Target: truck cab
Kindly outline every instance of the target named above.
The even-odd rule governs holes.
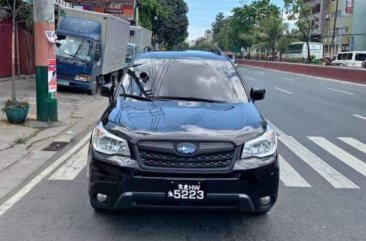
[[[61,86],[67,86],[85,90],[90,94],[94,94],[97,89],[98,80],[97,77],[100,71],[102,59],[101,58],[101,24],[97,22],[82,20],[71,17],[65,17],[56,33],[58,38],[56,45],[57,47],[56,53],[57,61],[57,83]]]
[[[138,53],[138,49],[137,45],[132,43],[128,43],[127,48],[127,53],[125,63],[125,68],[127,68],[127,67],[132,60]]]

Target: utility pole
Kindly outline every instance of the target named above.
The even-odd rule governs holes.
[[[55,28],[54,9],[54,1],[46,0],[33,0],[34,8],[34,26],[35,48],[36,79],[37,111],[37,120],[43,122],[54,122],[58,120],[57,107],[57,102],[55,88],[51,81],[51,78],[54,82],[56,77],[55,72],[56,65],[55,60],[55,44],[47,37],[46,33],[54,33]],[[55,69],[50,73],[49,74],[50,69]]]
[[[336,54],[335,51],[335,36],[336,32],[335,34],[337,20],[338,10],[338,4],[339,0],[336,0],[336,5],[335,16],[333,28],[332,44],[332,57]]]

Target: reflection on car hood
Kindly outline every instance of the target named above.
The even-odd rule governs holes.
[[[235,104],[209,103],[201,102],[173,101],[155,101],[151,102],[139,101],[128,101],[118,100],[108,114],[108,121],[118,125],[118,127],[135,133],[147,135],[173,135],[192,134],[196,136],[205,136],[209,135],[216,136],[228,136],[232,137],[250,132],[257,132],[262,130],[263,121],[256,108],[251,102],[247,103]]]

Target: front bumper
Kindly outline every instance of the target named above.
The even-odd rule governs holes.
[[[71,80],[67,80],[58,78],[57,80],[58,86],[64,86],[77,89],[86,90],[90,90],[92,87],[91,82],[86,82]]]
[[[255,212],[268,211],[276,203],[279,181],[279,170],[276,156],[270,157],[274,159],[273,163],[266,166],[250,170],[234,170],[224,173],[173,173],[144,171],[137,166],[129,167],[122,167],[106,163],[102,161],[105,156],[91,150],[88,159],[89,190],[90,200],[93,206],[98,208],[115,210],[137,208],[141,207],[200,208],[214,208],[212,209],[224,208],[237,209],[244,212]],[[166,194],[170,181],[198,181],[204,183],[205,191],[207,195],[205,199],[201,201],[173,200],[169,199]],[[96,197],[98,193],[107,195],[107,200],[99,203]],[[272,200],[266,205],[261,205],[260,198],[270,196]]]

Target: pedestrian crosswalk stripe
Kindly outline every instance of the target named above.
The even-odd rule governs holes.
[[[342,141],[355,148],[364,153],[366,153],[366,144],[363,143],[353,138],[349,137],[339,137],[338,139]]]
[[[283,132],[281,136],[279,136],[279,140],[291,150],[314,170],[330,183],[333,187],[338,188],[343,188],[354,189],[359,187],[351,181],[329,165],[305,147],[292,137],[288,136],[285,136]]]
[[[284,185],[290,187],[311,187],[311,185],[304,179],[302,177],[281,155],[279,155],[280,171],[280,178]]]
[[[330,142],[326,139],[322,137],[308,137],[309,139],[315,143],[335,157],[361,174],[365,176],[366,176],[366,163],[358,159],[352,155]]]
[[[88,145],[87,144],[74,155],[64,164],[55,172],[53,173],[49,179],[50,180],[73,180],[81,171],[86,166],[87,162]]]

